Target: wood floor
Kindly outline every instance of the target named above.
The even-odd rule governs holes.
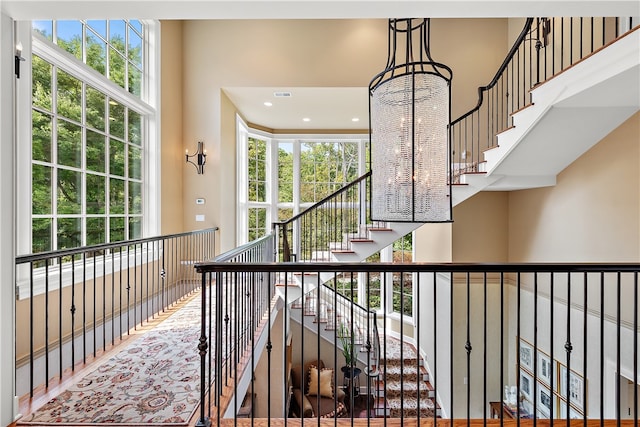
[[[242,426],[269,427],[287,426],[296,427],[305,425],[310,427],[315,426],[376,426],[385,427],[417,426],[416,419],[410,419],[389,418],[357,419],[304,419],[304,423],[299,419],[274,419],[269,420],[265,419],[228,419],[220,420],[220,424],[212,423],[223,427]],[[489,419],[455,420],[439,419],[434,423],[434,419],[420,419],[420,427],[486,427],[498,427],[502,426],[513,427],[551,427],[551,420],[535,420],[530,419],[520,420],[519,424],[514,420],[504,420],[503,424],[500,419]],[[579,427],[584,425],[583,420],[571,420],[568,425],[566,420],[553,420],[553,427],[560,427],[564,426]],[[587,420],[587,427],[598,427],[602,425],[606,427],[614,427],[618,425],[616,420],[605,420],[603,424],[598,420]],[[634,420],[620,420],[620,426],[625,427],[635,426]]]

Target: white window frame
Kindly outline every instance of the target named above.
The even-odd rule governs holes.
[[[40,35],[32,32],[31,21],[19,21],[16,26],[17,37],[23,45],[21,71],[20,79],[16,79],[16,177],[16,254],[30,254],[32,250],[31,221],[31,200],[32,124],[31,120],[32,102],[32,77],[31,58],[34,53],[48,62],[55,64],[69,74],[94,87],[125,106],[134,110],[144,116],[142,132],[143,168],[142,186],[143,198],[142,221],[142,238],[159,234],[161,222],[160,211],[161,205],[160,182],[160,121],[159,117],[160,95],[160,22],[152,20],[140,20],[143,24],[144,51],[143,62],[144,73],[140,97],[133,95],[92,68]],[[60,269],[62,269],[63,287],[71,286],[71,264],[49,266],[49,291],[59,288]],[[16,292],[19,299],[31,297],[29,265],[25,264],[16,269]],[[45,292],[45,267],[33,270],[33,296],[41,294]],[[137,249],[135,254],[136,264],[141,265],[143,259],[150,261],[159,257],[160,251]],[[106,265],[102,266],[102,261],[96,260],[97,277],[101,277],[103,270],[110,274],[120,270],[119,262],[112,266],[109,258]],[[88,260],[86,265],[87,271],[94,271],[93,260]],[[81,281],[82,276],[76,266],[76,284]]]

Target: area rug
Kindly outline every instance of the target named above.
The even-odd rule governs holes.
[[[17,425],[98,425],[102,424],[135,426],[146,425],[186,425],[198,406],[200,397],[200,360],[197,348],[200,331],[200,317],[201,298],[197,296],[157,326],[126,346],[120,351],[35,412],[19,421]]]

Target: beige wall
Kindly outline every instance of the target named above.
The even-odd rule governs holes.
[[[640,147],[637,140],[640,133],[640,113],[638,112],[558,175],[556,187],[511,192],[509,196],[509,262],[596,262],[639,262],[640,256]]]
[[[183,143],[186,148],[203,139],[209,152],[203,177],[183,168],[184,192],[184,229],[192,229],[220,225],[221,251],[235,247],[235,195],[235,108],[223,95],[224,87],[297,87],[366,87],[372,77],[385,66],[387,47],[386,20],[296,20],[204,21],[185,21],[183,25],[184,84]],[[453,68],[452,103],[453,117],[473,107],[477,100],[477,87],[489,81],[503,58],[507,47],[507,21],[503,19],[445,19],[433,21],[432,52],[433,58]],[[196,206],[191,201],[200,196],[207,200],[202,212],[205,216],[205,223],[195,223]]]
[[[183,225],[183,168],[191,165],[185,165],[182,140],[183,136],[182,118],[183,112],[183,102],[182,33],[183,25],[182,21],[161,21],[161,28],[161,144],[161,235],[169,234],[187,231]],[[194,169],[190,168],[189,172],[195,173]],[[187,148],[194,150],[192,146]]]
[[[455,207],[453,212],[454,222],[452,227],[453,249],[453,262],[506,262],[508,258],[508,216],[509,196],[506,192],[482,192],[477,194]]]

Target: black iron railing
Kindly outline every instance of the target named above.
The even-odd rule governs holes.
[[[513,114],[531,104],[531,90],[540,84],[570,67],[617,38],[619,30],[619,18],[571,18],[529,18],[492,80],[485,86],[478,88],[478,101],[476,107],[451,122],[451,142],[453,169],[453,183],[459,182],[460,175],[482,171],[481,165],[484,161],[483,152],[497,146],[497,135],[513,126]]]
[[[344,359],[340,347],[324,335],[322,318],[314,323],[312,334],[293,319],[294,305],[263,305],[259,312],[265,325],[248,342],[231,346],[241,350],[231,362],[230,377],[218,370],[219,386],[211,389],[216,403],[229,404],[212,413],[233,420],[246,393],[261,393],[248,416],[266,421],[325,415],[350,417],[416,419],[488,419],[493,417],[526,419],[597,420],[621,419],[626,413],[626,381],[635,384],[630,401],[638,402],[638,279],[640,264],[471,264],[279,263],[200,263],[195,267],[202,276],[204,290],[212,288],[215,276],[215,303],[204,316],[215,324],[212,336],[219,337],[229,333],[238,338],[240,333],[225,325],[242,325],[242,303],[251,308],[255,297],[244,295],[245,303],[232,297],[249,289],[252,296],[261,286],[270,297],[278,276],[348,273],[352,287],[361,286],[370,291],[373,277],[382,277],[382,292],[392,285],[383,279],[391,273],[414,274],[414,296],[419,307],[413,328],[400,334],[392,316],[384,312],[377,317],[381,341],[381,356],[377,367],[357,361],[358,368],[376,367],[362,383],[350,374],[339,373]],[[334,388],[328,406],[312,406],[322,398],[320,390],[295,391],[309,383],[299,384],[300,366],[320,359],[331,372]],[[638,408],[635,402],[629,407],[634,415],[626,422],[638,424]],[[308,412],[295,400],[303,395],[313,408]],[[243,357],[253,369],[241,369]],[[203,425],[210,420],[211,412],[200,420]],[[345,321],[333,313],[335,325]],[[372,355],[365,353],[365,358],[370,364]],[[353,317],[346,323],[354,328]]]
[[[245,365],[249,363],[253,366],[255,361],[256,333],[260,327],[270,331],[270,317],[275,299],[275,280],[265,275],[237,271],[233,273],[213,272],[201,274],[202,291],[201,296],[202,313],[201,335],[199,341],[198,350],[201,356],[201,370],[200,383],[201,401],[198,425],[207,425],[205,420],[211,418],[214,410],[216,418],[221,419],[221,398],[233,379],[238,379]],[[274,239],[272,235],[268,235],[218,256],[214,262],[229,264],[264,263],[274,261]],[[247,354],[247,348],[252,351]],[[237,380],[233,385],[238,386]],[[220,284],[214,287],[214,283]]]
[[[41,383],[47,389],[52,378],[61,378],[66,369],[76,370],[77,362],[87,363],[88,359],[117,344],[127,335],[199,287],[202,282],[192,267],[195,263],[213,259],[215,255],[215,235],[217,227],[205,230],[21,256],[16,258],[16,283],[18,299],[16,303],[16,350],[17,395],[32,394]]]
[[[368,239],[367,228],[372,227],[385,227],[387,223],[371,222],[369,214],[368,198],[370,193],[371,176],[369,172],[313,205],[301,213],[285,221],[273,223],[274,232],[278,237],[278,252],[280,261],[331,261],[330,251],[349,250],[349,241],[356,239]]]

